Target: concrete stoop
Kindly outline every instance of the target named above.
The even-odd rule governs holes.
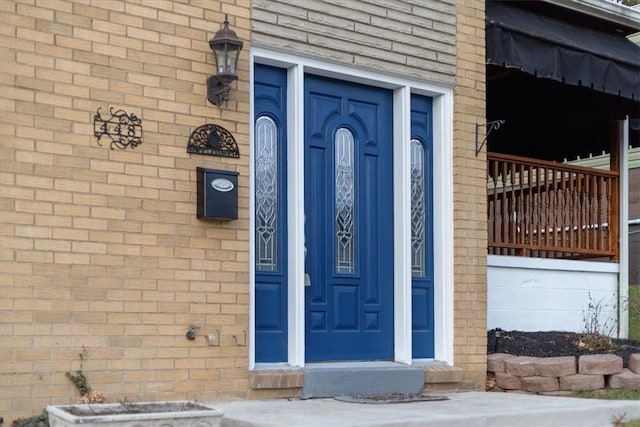
[[[263,393],[271,390],[275,397],[299,397],[303,399],[332,397],[350,395],[393,394],[397,393],[408,394],[416,394],[422,392],[456,391],[473,389],[476,385],[463,383],[463,369],[434,362],[410,366],[391,362],[359,362],[355,363],[325,363],[309,364],[305,368],[267,369],[251,371],[249,378],[250,387],[257,393]]]
[[[422,369],[400,364],[386,363],[374,363],[336,364],[309,364],[306,369],[304,385],[300,394],[301,399],[380,394],[400,393],[405,394],[416,394],[421,392],[424,384],[424,373]]]

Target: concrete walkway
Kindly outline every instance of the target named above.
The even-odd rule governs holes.
[[[616,419],[640,419],[640,401],[602,400],[503,393],[471,392],[446,394],[451,400],[425,402],[386,404],[372,404],[348,403],[330,399],[248,401],[210,402],[215,407],[224,410],[223,427],[277,426],[298,427],[342,427],[347,426],[378,427],[431,427],[479,427],[488,426],[545,427],[560,426],[564,427],[613,426]]]

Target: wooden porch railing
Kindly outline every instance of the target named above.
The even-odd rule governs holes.
[[[488,254],[511,255],[548,258],[594,258],[599,257],[618,258],[618,172],[595,169],[495,153],[487,153],[488,225]]]

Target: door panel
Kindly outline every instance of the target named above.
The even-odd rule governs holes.
[[[393,271],[392,100],[392,91],[308,75],[305,79],[305,232],[307,252],[306,268],[311,283],[306,289],[306,361],[357,360],[388,360],[393,358]]]
[[[434,358],[434,299],[433,276],[433,170],[432,147],[433,143],[432,124],[432,98],[412,94],[411,103],[411,187],[412,271],[412,358]]]
[[[255,121],[254,156],[255,184],[255,280],[255,362],[287,362],[287,300],[286,211],[286,70],[258,64],[254,68],[254,99]]]

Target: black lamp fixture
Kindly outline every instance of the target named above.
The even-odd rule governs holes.
[[[239,39],[234,31],[229,29],[229,24],[228,17],[226,14],[223,26],[208,43],[214,54],[216,65],[216,74],[208,77],[207,82],[207,98],[213,104],[218,106],[227,101],[232,82],[237,80],[237,65],[239,53],[243,46],[243,42]]]

